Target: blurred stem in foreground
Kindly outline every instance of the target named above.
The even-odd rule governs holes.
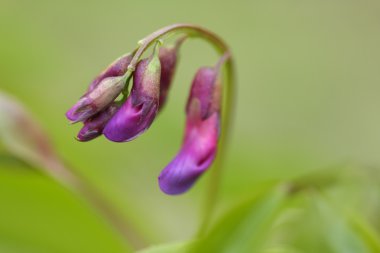
[[[70,190],[78,194],[92,205],[112,226],[125,240],[127,248],[136,247],[134,248],[142,248],[145,244],[144,240],[130,221],[125,217],[89,182],[75,170],[71,167],[66,165],[57,154],[48,136],[25,108],[14,99],[0,92],[0,140],[8,151],[16,157],[37,168]]]

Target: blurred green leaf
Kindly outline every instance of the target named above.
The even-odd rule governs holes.
[[[163,245],[153,246],[139,251],[136,253],[184,253],[189,252],[190,249],[194,242],[192,241],[190,241],[188,242],[172,243]]]
[[[127,220],[118,209],[113,206],[113,203],[106,198],[88,181],[86,177],[82,176],[71,167],[67,166],[56,153],[55,148],[52,144],[49,137],[39,124],[22,104],[15,99],[5,94],[0,91],[0,142],[2,142],[6,150],[13,156],[38,169],[54,179],[59,183],[66,187],[74,193],[79,195],[85,199],[115,228],[115,231],[122,235],[125,239],[127,249],[132,245],[136,247],[140,247],[145,244],[141,234],[137,231],[132,222]]]
[[[97,252],[102,253],[107,252],[111,253],[128,252],[122,239],[116,236],[112,229],[98,214],[88,207],[87,203],[69,192],[64,188],[53,181],[37,172],[16,161],[0,162],[0,252],[25,253],[50,253]]]
[[[341,211],[326,198],[315,195],[314,194],[316,203],[324,222],[325,239],[329,244],[333,252],[342,253],[373,253],[380,252],[377,243],[374,243],[374,237],[376,237],[367,227],[364,234],[363,229],[357,229],[357,226],[353,227],[352,225],[358,223],[350,217],[346,215]]]
[[[301,253],[301,251],[297,250],[287,247],[277,247],[275,248],[267,249],[259,253]]]
[[[254,196],[247,202],[232,209],[226,216],[221,219],[204,239],[200,240],[192,250],[192,252],[237,252],[241,253],[248,252],[257,252],[261,250],[265,242],[265,240],[276,216],[283,205],[286,197],[286,192],[283,187],[277,185],[274,187],[266,188],[254,193]]]
[[[290,190],[293,194],[303,190],[316,189],[326,188],[338,184],[342,178],[342,175],[347,174],[347,165],[343,164],[341,165],[328,167],[314,172],[308,173],[306,175],[300,176],[291,181]]]
[[[378,232],[367,222],[360,216],[356,214],[357,215],[351,215],[349,218],[349,222],[353,230],[359,235],[365,243],[372,251],[373,252],[380,252],[380,236]]]

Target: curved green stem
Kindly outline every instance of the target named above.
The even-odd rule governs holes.
[[[209,186],[207,194],[204,205],[204,213],[198,233],[199,238],[207,232],[211,219],[213,213],[215,208],[218,196],[218,192],[221,180],[223,163],[225,158],[228,142],[233,114],[233,109],[235,98],[235,89],[235,85],[234,67],[233,62],[230,57],[226,62],[225,66],[227,70],[225,83],[224,90],[224,104],[222,112],[223,115],[222,120],[222,132],[219,143],[219,148],[218,155],[216,159],[214,167],[211,171]]]
[[[226,53],[224,52],[229,51],[228,47],[221,38],[220,38],[215,34],[199,26],[194,25],[190,24],[174,24],[160,29],[153,33],[149,35],[140,41],[139,42],[139,47],[132,60],[128,68],[133,72],[140,58],[147,48],[152,45],[155,41],[164,37],[168,37],[174,33],[178,33],[181,32],[186,34],[190,37],[201,37],[209,41],[217,50],[221,54]]]
[[[12,156],[16,157],[32,167],[37,169],[83,199],[108,222],[108,223],[120,236],[129,252],[134,248],[138,249],[146,246],[146,241],[137,228],[133,219],[126,217],[119,211],[117,207],[88,180],[72,167],[67,165],[56,150],[48,135],[25,107],[12,98],[0,92],[0,146],[4,147]]]
[[[129,75],[133,72],[140,58],[147,48],[149,48],[156,40],[171,36],[176,33],[183,33],[190,37],[199,37],[209,42],[216,50],[219,54],[226,58],[225,61],[226,77],[224,83],[222,117],[222,131],[219,143],[219,152],[213,168],[210,172],[211,173],[209,186],[205,201],[203,215],[200,228],[198,232],[198,236],[202,236],[207,230],[217,201],[219,185],[221,180],[222,165],[225,153],[231,120],[235,94],[235,74],[234,65],[231,53],[226,43],[218,36],[212,32],[202,27],[190,24],[175,24],[163,28],[149,35],[139,42],[139,46],[128,68]]]

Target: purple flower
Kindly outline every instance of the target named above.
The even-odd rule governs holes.
[[[85,142],[85,141],[89,141],[101,135],[105,126],[107,123],[117,111],[119,107],[118,103],[114,103],[107,107],[107,108],[88,119],[84,122],[84,125],[77,135],[77,140]]]
[[[161,66],[157,51],[157,48],[151,56],[139,62],[134,73],[132,90],[130,95],[122,106],[114,116],[107,124],[103,132],[103,133],[109,140],[117,142],[123,142],[132,140],[147,130],[152,123],[157,113],[159,105],[159,90],[161,71]]]
[[[220,125],[220,86],[218,80],[218,69],[204,67],[198,71],[193,81],[191,90],[186,109],[187,114],[185,136],[181,149],[177,155],[161,173],[159,177],[159,184],[162,191],[170,195],[180,194],[188,190],[194,183],[211,165],[216,155]]]
[[[101,111],[111,104],[121,92],[125,86],[128,78],[125,74],[132,57],[131,57],[130,53],[119,58],[115,61],[104,71],[91,83],[87,92],[80,99],[71,109],[67,111],[66,116],[70,121],[74,122],[84,121],[97,113]]]

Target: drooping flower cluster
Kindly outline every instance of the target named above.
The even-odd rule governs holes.
[[[117,142],[124,142],[133,140],[149,128],[158,113],[163,107],[166,102],[176,67],[178,50],[184,39],[182,37],[173,47],[162,47],[157,43],[151,57],[140,60],[137,64],[133,74],[131,64],[134,54],[127,54],[117,59],[92,82],[87,91],[80,99],[66,114],[67,118],[74,123],[82,121],[84,125],[76,137],[80,141],[89,141],[103,134],[107,139]],[[220,129],[221,88],[219,80],[220,63],[215,67],[203,67],[199,69],[193,81],[186,107],[186,127],[182,146],[179,152],[159,176],[159,184],[162,191],[168,194],[179,194],[188,190],[202,173],[207,170],[215,159]],[[133,85],[128,96],[128,84],[133,76]]]

